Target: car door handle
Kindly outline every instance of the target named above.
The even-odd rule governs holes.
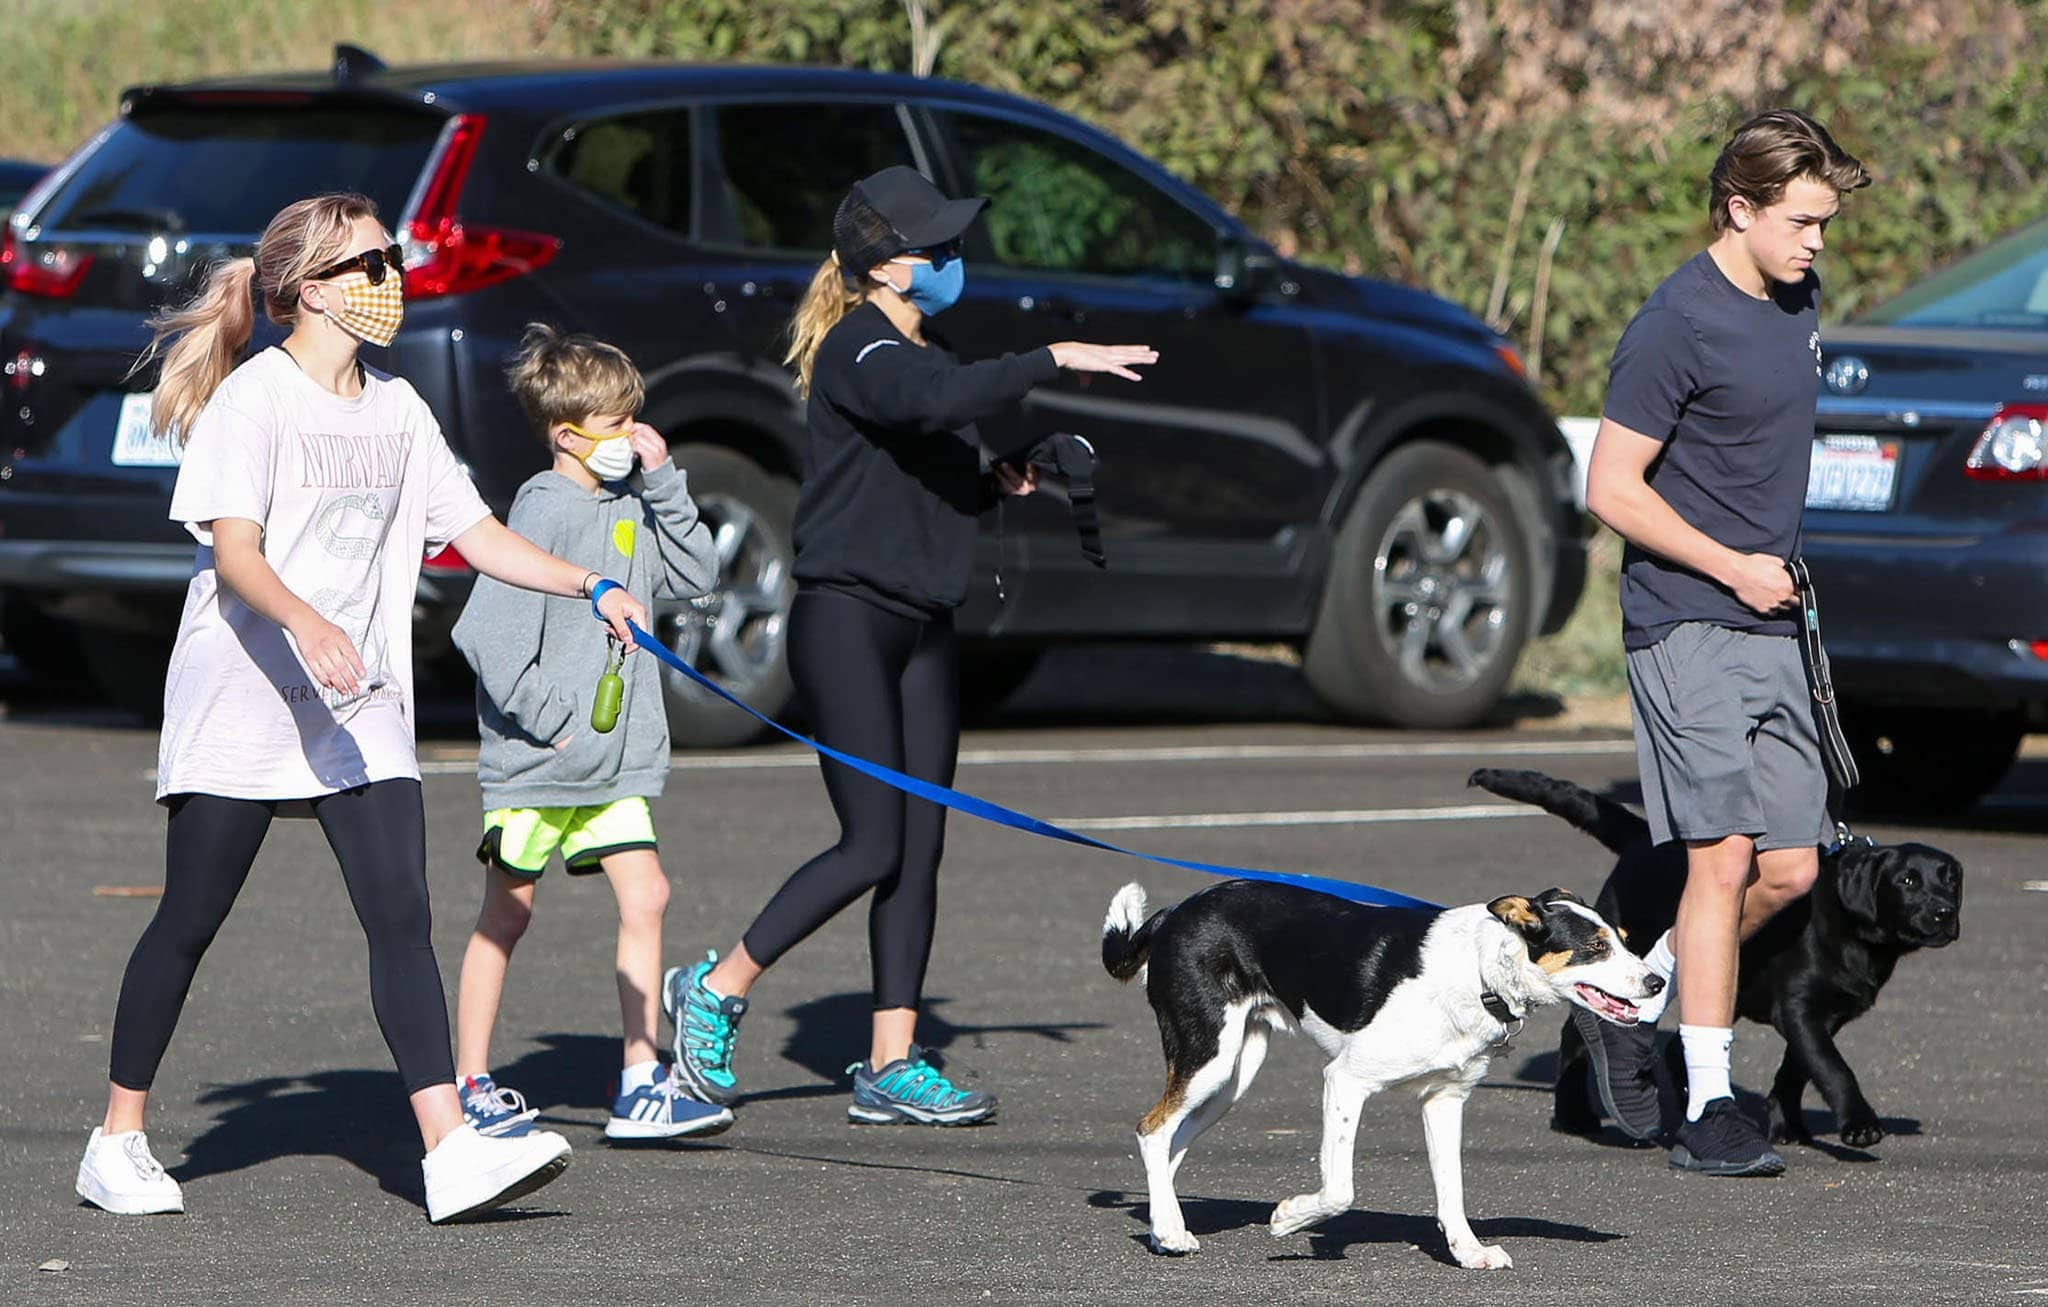
[[[1054,317],[1077,323],[1086,322],[1086,311],[1081,306],[1059,297],[1027,293],[1018,296],[1017,305],[1020,310]]]
[[[737,291],[742,297],[767,302],[784,302],[793,303],[800,297],[795,285],[778,281],[756,280],[742,281]]]

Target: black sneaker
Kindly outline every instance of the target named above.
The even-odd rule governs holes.
[[[1605,1111],[1625,1134],[1638,1141],[1656,1140],[1661,1130],[1662,1118],[1654,1072],[1655,1025],[1641,1024],[1624,1027],[1605,1020],[1584,1008],[1574,1006],[1571,1015],[1591,1059],[1593,1080]]]
[[[1732,1098],[1722,1097],[1709,1102],[1699,1120],[1681,1123],[1667,1161],[1674,1168],[1716,1176],[1739,1177],[1779,1176],[1785,1169],[1784,1160],[1771,1146],[1757,1126],[1738,1110]]]

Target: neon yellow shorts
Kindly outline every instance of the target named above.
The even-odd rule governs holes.
[[[553,855],[558,849],[571,876],[600,872],[600,858],[631,849],[656,849],[657,843],[648,803],[644,798],[630,797],[597,806],[491,810],[485,814],[483,839],[476,854],[481,862],[522,877],[539,878]]]

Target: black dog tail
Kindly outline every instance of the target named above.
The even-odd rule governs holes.
[[[1102,944],[1102,960],[1108,975],[1126,983],[1143,968],[1148,958],[1151,937],[1168,910],[1148,914],[1147,892],[1134,881],[1121,888],[1112,900],[1105,920]]]
[[[1629,809],[1573,783],[1559,780],[1535,771],[1494,769],[1474,770],[1467,783],[1508,799],[1538,806],[1585,832],[1617,854],[1649,838],[1648,822]]]

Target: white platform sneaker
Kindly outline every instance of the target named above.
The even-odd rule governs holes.
[[[505,1138],[480,1135],[467,1123],[445,1137],[422,1161],[429,1221],[439,1224],[472,1218],[535,1191],[559,1177],[569,1165],[572,1148],[560,1134],[538,1130]]]
[[[145,1132],[139,1130],[107,1135],[97,1126],[92,1132],[77,1173],[76,1192],[82,1198],[107,1211],[122,1214],[183,1213],[184,1207],[181,1188],[165,1171],[151,1153]]]

